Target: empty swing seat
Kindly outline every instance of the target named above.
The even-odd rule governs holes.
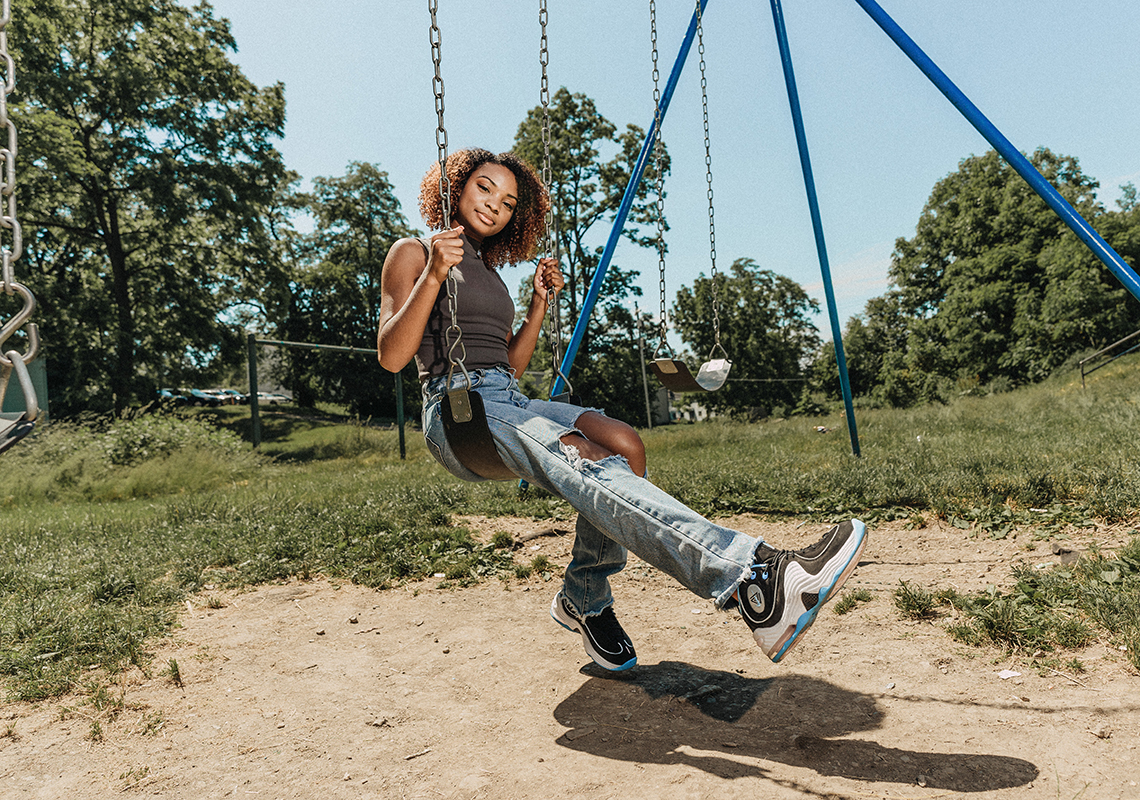
[[[715,359],[702,363],[695,377],[683,361],[673,359],[663,358],[650,362],[650,368],[664,386],[671,391],[679,392],[715,391],[720,389],[726,381],[732,363],[726,359]]]
[[[30,433],[34,427],[34,422],[28,419],[22,414],[0,414],[0,453],[4,452]]]

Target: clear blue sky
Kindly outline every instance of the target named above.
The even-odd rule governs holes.
[[[895,239],[910,236],[934,183],[956,169],[960,160],[990,147],[853,0],[785,0],[783,6],[814,170],[841,321],[862,310],[866,300],[887,290],[887,270]],[[1078,158],[1085,173],[1101,181],[1100,200],[1113,209],[1121,183],[1140,183],[1140,7],[1135,0],[879,0],[880,4],[1007,137],[1025,153],[1041,145]],[[407,218],[422,228],[414,202],[420,177],[436,154],[427,0],[213,0],[216,16],[231,19],[239,50],[234,59],[259,86],[281,81],[286,87],[288,122],[280,147],[289,166],[305,178],[343,175],[350,161],[372,162],[388,172]],[[823,305],[823,291],[769,4],[760,0],[710,0],[704,18],[719,269],[744,256],[799,282]],[[527,110],[539,104],[538,0],[439,0],[449,145],[508,149]],[[587,94],[613,124],[648,127],[653,115],[648,3],[622,0],[549,0],[550,86]],[[669,303],[679,287],[709,269],[703,138],[697,56],[694,48],[662,130],[675,164],[667,183]],[[674,58],[693,10],[689,2],[657,2],[663,81]],[[614,261],[642,271],[643,308],[657,308],[656,256],[623,242]],[[517,267],[503,276],[512,287],[524,274]],[[816,321],[830,339],[826,315]]]

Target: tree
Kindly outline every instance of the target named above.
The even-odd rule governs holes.
[[[898,292],[889,292],[882,296],[867,301],[864,312],[849,319],[843,331],[843,344],[852,396],[871,396],[882,389],[879,377],[884,374],[884,366],[896,354],[905,353],[907,344],[907,319],[902,310]],[[811,385],[814,390],[822,391],[833,399],[841,399],[842,391],[833,342],[827,341],[820,349],[811,366]],[[888,402],[888,404],[907,405],[910,403]],[[901,387],[894,387],[891,391],[899,391]]]
[[[734,260],[727,275],[719,274],[717,290],[722,344],[733,364],[728,383],[720,390],[702,396],[702,401],[714,409],[744,411],[761,407],[792,406],[799,396],[806,366],[820,344],[819,332],[809,318],[819,307],[799,284],[784,276],[761,269],[751,257]],[[712,295],[712,279],[702,276],[690,287],[682,288],[677,294],[673,310],[673,319],[686,345],[701,357],[711,352],[714,342]]]
[[[379,316],[380,280],[384,259],[391,246],[402,237],[414,235],[403,215],[386,172],[375,165],[352,162],[343,178],[316,177],[312,194],[306,196],[308,209],[317,224],[314,231],[301,239],[296,249],[297,261],[284,308],[280,309],[278,330],[283,339],[321,344],[373,349]],[[395,416],[394,376],[381,368],[376,359],[359,354],[290,350],[284,360],[286,380],[298,401],[309,406],[317,399],[345,404],[351,413],[366,416]],[[407,367],[407,386],[416,387],[415,365]]]
[[[594,244],[598,223],[613,223],[645,136],[642,130],[631,124],[622,133],[598,112],[592,99],[561,88],[555,93],[549,107],[551,130],[551,192],[558,246],[567,283],[563,301],[568,305],[568,330],[578,318],[604,249],[604,244]],[[644,412],[632,314],[623,306],[631,296],[640,296],[640,289],[632,282],[638,273],[610,263],[596,309],[588,322],[570,379],[576,391],[591,405],[605,407],[612,416],[628,419],[642,419]],[[654,211],[648,197],[655,173],[649,169],[639,187],[622,234],[639,246],[651,246],[654,240],[643,235],[639,226],[652,222]],[[520,125],[515,140],[515,152],[539,170],[543,166],[542,107],[535,107]],[[544,341],[531,364],[550,364],[549,344]],[[604,161],[601,152],[616,149],[616,155]]]
[[[1134,326],[1135,308],[1104,266],[1098,263],[1039,196],[993,151],[961,161],[958,171],[936,184],[911,240],[898,239],[890,273],[907,330],[905,354],[893,350],[884,360],[879,384],[898,383],[902,374],[912,389],[895,393],[895,401],[912,402],[947,395],[949,385],[965,391],[997,380],[1014,385],[1034,381],[1048,375],[1074,353],[1101,346]],[[1077,160],[1040,148],[1030,157],[1034,165],[1085,218],[1104,229],[1107,236],[1127,243],[1129,226],[1135,221],[1123,207],[1120,214],[1107,214],[1095,199],[1096,180],[1082,174]],[[941,390],[919,376],[932,374],[942,382]]]
[[[128,403],[152,397],[154,387],[208,375],[240,352],[241,336],[224,319],[226,311],[250,293],[267,261],[268,243],[261,216],[287,174],[273,142],[283,134],[284,87],[256,88],[228,58],[236,47],[226,21],[214,18],[208,2],[189,8],[173,0],[32,0],[14,20],[22,99],[17,111],[21,120],[21,210],[29,259],[44,307],[42,322],[53,404],[64,413],[90,407],[123,409]]]

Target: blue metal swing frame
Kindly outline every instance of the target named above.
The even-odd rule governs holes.
[[[1140,277],[958,88],[874,0],[855,0],[978,131],[1109,269],[1135,298],[1140,299]],[[780,0],[770,0],[772,12],[809,206],[835,350],[853,456],[860,456],[860,450],[849,379],[819,207]],[[563,358],[560,374],[555,381],[550,394],[556,395],[566,387],[562,376],[569,374],[597,299],[658,135],[657,125],[665,116],[696,33],[698,15],[695,9],[659,103],[659,113],[655,113],[624,194],[599,263]],[[709,0],[701,0],[700,11],[702,17]]]

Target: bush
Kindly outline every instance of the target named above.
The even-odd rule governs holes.
[[[233,432],[217,428],[203,418],[156,414],[71,422],[52,422],[5,456],[8,464],[7,496],[0,499],[9,506],[39,500],[59,501],[63,499],[114,500],[175,494],[212,488],[240,478],[266,462]]]

